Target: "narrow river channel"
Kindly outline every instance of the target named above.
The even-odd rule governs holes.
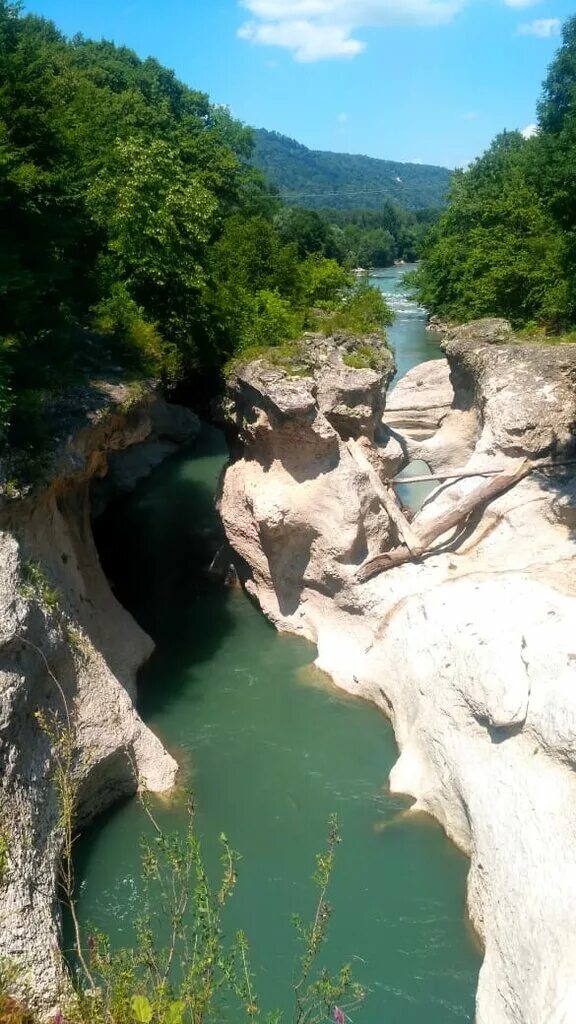
[[[387,794],[387,776],[397,754],[390,724],[372,706],[343,696],[313,669],[313,646],[294,638],[278,635],[241,591],[220,588],[204,572],[218,525],[212,498],[227,454],[220,432],[206,427],[198,444],[163,463],[129,498],[109,509],[96,530],[103,561],[118,595],[156,642],[156,652],[141,674],[140,712],[182,764],[184,781],[193,788],[210,871],[217,872],[217,837],[222,830],[242,856],[237,889],[225,919],[230,932],[241,927],[249,934],[262,1009],[289,1011],[296,944],[291,918],[296,911],[307,917],[312,912],[314,854],[323,848],[329,814],[337,812],[342,835],[331,895],[334,911],[323,961],[334,967],[348,960],[369,992],[363,1006],[353,1013],[354,1024],[439,1024],[472,1020],[479,956],[465,919],[466,862],[429,818],[405,816],[408,801]],[[114,948],[130,943],[139,906],[139,837],[148,826],[138,802],[131,800],[98,822],[78,843],[76,862],[81,920],[108,933]],[[397,320],[391,334],[401,370],[438,354],[437,345],[425,331],[422,313],[395,292]],[[185,812],[177,802],[158,805],[157,815],[167,829],[185,829]],[[389,294],[401,280],[404,268],[393,268],[375,282]]]

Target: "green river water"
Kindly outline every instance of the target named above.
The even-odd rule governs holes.
[[[210,581],[204,572],[218,528],[212,497],[227,454],[220,432],[206,427],[198,443],[162,464],[129,498],[109,509],[96,529],[103,562],[121,599],[156,642],[156,652],[140,676],[140,711],[181,763],[184,780],[195,792],[199,826],[211,871],[216,869],[217,837],[223,829],[242,856],[237,889],[227,911],[226,924],[230,932],[241,926],[248,934],[263,1009],[289,1009],[296,944],[291,914],[311,914],[315,896],[311,881],[315,853],[323,848],[329,814],[337,812],[342,835],[331,894],[334,911],[323,961],[334,967],[350,959],[369,996],[352,1017],[355,1024],[446,1024],[473,1019],[474,992],[480,960],[464,915],[467,863],[429,818],[404,814],[410,802],[387,794],[387,775],[398,753],[388,721],[370,705],[345,697],[313,669],[314,648],[303,641],[277,634],[241,591],[225,589]],[[133,921],[140,908],[138,836],[149,826],[137,801],[129,801],[96,823],[78,842],[76,862],[81,920],[108,932],[114,947],[133,939]],[[412,306],[391,331],[393,343],[411,345],[410,366],[438,352]],[[167,829],[185,829],[184,808],[177,802],[157,805],[156,814]],[[402,272],[396,269],[378,284],[388,291]]]

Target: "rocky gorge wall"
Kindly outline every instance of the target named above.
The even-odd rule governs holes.
[[[53,778],[57,745],[45,730],[56,718],[64,730],[70,720],[73,772],[78,789],[77,824],[84,823],[123,794],[134,792],[138,784],[160,793],[173,787],[177,764],[139,717],[134,705],[136,672],[152,651],[153,643],[114,597],[100,565],[91,530],[91,496],[100,508],[113,491],[130,487],[168,452],[197,432],[198,422],[190,412],[168,405],[151,389],[134,399],[127,387],[102,385],[89,403],[83,400],[81,422],[59,441],[48,483],[26,495],[5,496],[0,507],[0,832],[3,864],[0,879],[0,963],[16,971],[12,987],[40,1010],[49,1014],[67,988],[59,949],[60,925],[57,878],[63,836],[58,797]]]
[[[409,458],[422,458],[434,469],[465,467],[469,472],[516,466],[520,456],[540,465],[573,457],[576,422],[576,346],[538,347],[516,344],[507,325],[482,322],[447,334],[444,344],[448,361],[416,367],[395,389],[383,417],[381,395],[390,373],[350,369],[335,350],[327,382],[324,369],[312,361],[299,377],[261,362],[237,370],[229,395],[239,455],[224,476],[220,501],[221,516],[246,586],[276,627],[305,636],[318,646],[318,664],[344,689],[376,702],[392,720],[401,753],[390,777],[391,789],[414,797],[414,809],[432,813],[470,858],[468,912],[485,949],[477,996],[477,1024],[567,1024],[576,1018],[576,565],[576,490],[573,469],[535,472],[469,519],[454,535],[441,537],[433,551],[361,584],[355,574],[362,563],[400,543],[396,528],[379,501],[370,478],[354,458],[347,440],[360,437],[366,457],[385,479]],[[417,531],[479,485],[477,476],[441,484],[411,523]]]

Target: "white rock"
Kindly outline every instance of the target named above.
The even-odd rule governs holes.
[[[389,571],[361,586],[353,579],[356,568],[367,556],[396,543],[391,526],[338,438],[331,438],[330,457],[304,464],[320,414],[310,407],[297,426],[271,417],[266,382],[261,377],[235,395],[245,417],[257,423],[264,408],[268,417],[265,447],[258,432],[244,435],[245,456],[226,470],[220,508],[230,543],[253,572],[248,588],[279,628],[300,633],[318,644],[318,663],[341,687],[374,701],[391,717],[401,753],[391,775],[391,789],[414,796],[415,807],[433,814],[471,859],[467,909],[485,948],[477,996],[477,1024],[566,1024],[576,1018],[576,564],[573,530],[576,521],[575,488],[534,475],[492,503],[480,522],[473,522],[454,547]],[[474,324],[461,343],[452,337],[449,354],[457,411],[463,417],[446,462],[474,449],[469,468],[504,467],[512,456],[566,449],[576,426],[575,352],[526,354],[524,346],[488,344],[493,331]],[[412,524],[433,516],[479,483],[475,478],[440,489]],[[302,454],[297,473],[292,472],[290,438]],[[434,438],[440,465],[446,437],[441,428]],[[282,405],[281,386],[277,384],[273,402]],[[529,380],[538,385],[523,404]]]
[[[178,765],[138,715],[133,704],[136,671],[151,653],[154,644],[113,596],[99,562],[90,526],[88,490],[92,472],[102,468],[112,437],[116,448],[122,445],[121,413],[112,413],[112,424],[106,418],[82,432],[77,453],[69,452],[65,462],[67,469],[47,490],[22,502],[10,502],[3,511],[0,533],[0,828],[7,845],[8,863],[0,904],[0,958],[19,969],[15,987],[43,1014],[55,1006],[68,985],[59,950],[60,917],[57,899],[57,873],[62,843],[59,802],[53,778],[54,748],[35,714],[40,711],[50,726],[66,731],[69,717],[74,746],[74,775],[78,788],[77,823],[84,823],[123,794],[134,792],[139,783],[157,792],[172,788]],[[148,409],[140,417],[132,411],[124,433],[124,444],[141,443],[149,427]],[[42,583],[31,583],[25,567],[38,565],[46,583],[56,593],[57,607],[47,607]]]

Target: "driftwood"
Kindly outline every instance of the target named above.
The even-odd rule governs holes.
[[[458,469],[449,473],[441,474],[433,474],[408,477],[396,476],[385,483],[396,485],[400,484],[402,485],[429,482],[444,482],[452,479],[456,480],[474,477],[485,477],[496,476],[507,471],[504,469],[491,469],[470,471],[462,469]],[[533,463],[531,467],[531,471],[536,471],[548,469],[553,469],[576,465],[576,460],[567,460],[565,461],[543,463]]]
[[[410,552],[415,552],[420,543],[420,539],[411,526],[403,512],[394,491],[383,483],[358,442],[351,438],[347,443],[347,447],[359,468],[367,475],[376,494],[396,528],[400,539],[406,546]]]
[[[519,462],[516,467],[484,482],[435,519],[422,524],[422,529],[417,534],[413,531],[418,542],[412,546],[412,550],[406,545],[391,550],[364,563],[357,572],[357,579],[362,582],[383,571],[395,567],[429,552],[434,541],[452,529],[460,525],[478,508],[486,504],[516,484],[530,473],[534,467],[532,463],[524,459]]]
[[[483,470],[472,471],[456,470],[450,473],[442,474],[432,474],[407,477],[398,476],[388,481],[395,486],[400,485],[430,482],[444,482],[448,480],[453,480],[456,482],[460,479],[479,477],[494,477],[506,471],[502,469]]]

